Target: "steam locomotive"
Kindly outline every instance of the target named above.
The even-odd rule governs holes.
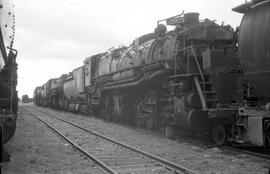
[[[266,147],[270,145],[270,101],[269,84],[270,76],[269,72],[270,48],[269,21],[270,11],[269,0],[254,0],[248,3],[242,4],[232,10],[244,14],[240,29],[236,31],[229,25],[220,25],[208,19],[199,20],[199,13],[184,13],[158,22],[155,32],[144,35],[134,40],[130,46],[114,48],[102,53],[86,58],[83,66],[74,69],[71,73],[62,75],[60,78],[52,79],[43,85],[35,89],[34,93],[35,103],[40,105],[65,109],[71,111],[94,114],[108,120],[122,121],[149,129],[162,129],[168,127],[173,127],[197,131],[209,131],[215,143],[221,145],[227,142],[234,142]],[[174,30],[168,32],[164,21],[168,25],[175,25]]]
[[[0,143],[1,157],[0,161],[6,161],[8,156],[3,152],[3,144],[7,143],[10,140],[14,133],[16,128],[16,123],[18,104],[17,93],[16,89],[17,81],[17,66],[16,61],[17,51],[13,49],[13,44],[15,28],[15,19],[13,11],[13,3],[9,0],[0,0],[0,29],[0,66]]]

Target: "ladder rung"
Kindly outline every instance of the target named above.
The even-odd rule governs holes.
[[[243,143],[245,142],[241,139],[236,139],[235,142],[243,144],[241,143]]]
[[[183,83],[172,83],[173,86],[178,86],[182,84]]]
[[[8,101],[12,98],[0,98],[0,101]]]
[[[244,123],[240,122],[236,122],[236,125],[239,126],[244,126]]]
[[[206,102],[217,102],[219,100],[215,99],[206,99]]]
[[[212,94],[216,93],[216,91],[203,91],[204,94]]]
[[[213,84],[213,82],[200,82],[200,84]]]

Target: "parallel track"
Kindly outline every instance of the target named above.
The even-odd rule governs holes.
[[[222,149],[229,151],[231,151],[238,154],[244,154],[250,157],[254,157],[256,158],[270,161],[270,153],[269,149],[267,152],[266,150],[259,153],[254,150],[248,148],[246,149],[228,146],[223,146]]]
[[[162,168],[163,171],[167,171],[169,173],[191,174],[196,174],[198,173],[194,171],[182,166],[172,162],[144,151],[140,150],[129,145],[125,144],[113,139],[93,131],[91,131],[82,127],[81,126],[68,121],[57,117],[56,116],[42,111],[37,109],[33,109],[48,116],[52,118],[60,121],[77,128],[83,131],[91,134],[95,136],[103,139],[107,141],[108,142],[112,143],[133,152],[134,153],[138,154],[143,157],[143,159],[147,158],[148,159],[155,162],[154,166],[157,168]],[[92,160],[107,172],[112,174],[119,173],[113,169],[115,167],[111,167],[103,162],[93,155],[89,154],[86,150],[81,147],[74,142],[58,131],[52,126],[47,122],[42,119],[41,119],[32,112],[25,108],[25,110],[42,122],[45,124],[71,144],[85,155]],[[139,165],[138,168],[140,167]]]
[[[265,160],[270,161],[270,149],[264,149],[261,147],[256,147],[252,146],[248,147],[244,147],[244,146],[240,144],[236,145],[237,144],[232,145],[228,145],[218,146],[212,142],[208,139],[207,140],[188,137],[184,137],[183,139],[192,143],[199,145],[206,146],[211,148],[215,148],[216,147],[220,149],[225,152],[228,152],[233,153],[239,155],[245,155],[249,157]]]
[[[69,143],[75,148],[79,150],[81,152],[87,157],[94,161],[97,164],[103,169],[109,173],[112,174],[117,174],[117,172],[113,170],[108,166],[93,156],[94,155],[89,154],[86,150],[82,148],[77,144],[57,130],[47,122],[41,119],[33,113],[27,109],[25,109],[25,110],[37,119],[43,123],[51,129],[61,137],[67,141]]]

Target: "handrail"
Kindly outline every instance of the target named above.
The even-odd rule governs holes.
[[[202,109],[206,110],[207,108],[206,101],[202,91],[201,88],[199,81],[197,76],[196,75],[193,79],[197,90],[198,90],[198,92],[202,105]]]
[[[187,47],[176,50],[175,51],[175,52],[179,52],[184,51],[190,49],[191,49],[192,53],[194,56],[195,61],[201,77],[204,83],[205,80],[201,69],[200,65],[198,61],[198,58],[197,57],[194,49],[193,46],[189,46]],[[174,69],[175,67],[175,74],[176,72],[176,57],[178,56],[175,56],[175,64]],[[188,65],[186,66],[190,67],[189,62],[188,60]],[[190,59],[189,55],[188,58],[189,59]]]
[[[205,81],[203,76],[202,71],[197,58],[195,51],[192,45],[191,47],[192,51],[194,55],[197,66],[198,69],[200,73],[201,77],[204,83],[204,81]]]
[[[164,21],[171,18],[180,17],[184,14],[184,10],[183,9],[182,13],[168,18],[160,20],[157,21],[157,26],[158,26],[160,22]]]

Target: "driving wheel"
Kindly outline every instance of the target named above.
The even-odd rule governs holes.
[[[227,139],[227,134],[225,126],[221,121],[214,121],[211,128],[211,134],[212,138],[215,143],[215,144],[220,145],[222,145],[226,143]]]

